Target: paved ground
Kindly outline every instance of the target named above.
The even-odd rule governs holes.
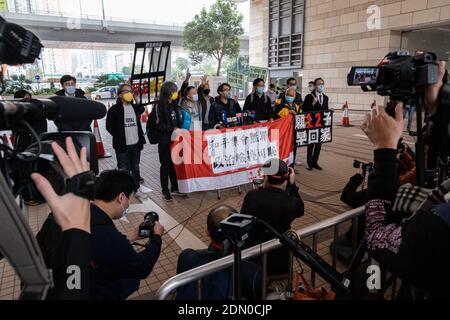
[[[152,299],[154,291],[158,289],[163,282],[176,274],[176,266],[177,258],[182,249],[189,248],[205,248],[208,243],[208,239],[206,235],[206,216],[210,209],[220,203],[225,203],[239,209],[243,200],[245,192],[251,189],[250,185],[244,187],[244,194],[240,195],[236,190],[223,191],[222,200],[218,200],[215,192],[208,192],[191,194],[188,199],[181,199],[177,198],[171,203],[164,202],[160,191],[159,174],[159,164],[156,146],[147,144],[142,154],[141,171],[147,187],[153,190],[148,200],[142,201],[134,200],[131,209],[132,213],[128,217],[129,222],[118,221],[117,226],[123,232],[129,232],[142,222],[144,213],[154,209],[161,215],[161,221],[169,232],[163,236],[162,252],[159,260],[150,276],[141,282],[141,288],[130,298],[139,299]],[[350,176],[358,171],[352,167],[354,158],[365,162],[372,161],[372,146],[359,128],[362,118],[362,114],[351,114],[351,123],[356,126],[347,128],[335,126],[334,131],[333,142],[323,147],[320,161],[320,165],[324,168],[323,172],[313,171],[307,171],[304,165],[299,167],[300,172],[295,179],[300,187],[302,197],[305,202],[305,216],[294,221],[293,228],[298,229],[346,211],[349,209],[339,201],[340,192]],[[20,281],[9,265],[3,261],[0,265],[0,300],[17,298],[20,290]],[[44,205],[30,209],[29,219],[32,230],[36,233],[47,216],[48,208]],[[332,235],[330,231],[321,235],[318,250],[321,255],[330,260],[328,247]],[[101,133],[105,147],[113,155],[110,136],[104,131],[104,119],[100,123]],[[110,169],[116,167],[116,161],[113,157],[100,160],[100,169]],[[303,162],[307,151],[303,149],[298,153]],[[340,114],[336,114],[336,121],[340,122]],[[339,230],[345,230],[344,226]]]

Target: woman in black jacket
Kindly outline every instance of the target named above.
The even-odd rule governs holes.
[[[140,120],[142,114],[146,111],[143,105],[133,103],[134,99],[131,86],[127,84],[124,84],[119,87],[119,97],[116,104],[109,109],[106,120],[106,128],[113,138],[113,147],[116,153],[118,169],[131,172],[136,182],[137,187],[140,183],[140,171],[139,167],[140,161],[140,155],[144,145],[146,143]]]
[[[157,104],[155,105],[157,117],[156,123],[159,159],[161,164],[160,171],[160,179],[163,197],[165,201],[172,201],[173,199],[171,194],[177,195],[181,195],[178,190],[178,184],[174,165],[172,160],[170,147],[172,139],[172,133],[177,129],[179,121],[179,115],[176,109],[178,98],[178,89],[176,84],[172,82],[165,82],[161,87],[160,95]],[[171,190],[169,190],[169,177],[171,184]]]

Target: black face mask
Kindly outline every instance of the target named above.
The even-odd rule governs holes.
[[[209,95],[210,93],[210,89],[204,89],[204,91],[203,91],[205,95]]]

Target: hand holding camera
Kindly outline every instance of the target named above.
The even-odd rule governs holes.
[[[57,194],[48,180],[38,173],[33,173],[31,176],[36,186],[49,205],[54,215],[57,222],[64,231],[71,229],[80,229],[90,233],[90,204],[89,200],[71,193],[60,196]],[[79,157],[76,150],[71,137],[66,138],[67,153],[55,141],[52,145],[53,150],[57,157],[66,175],[70,178],[85,172],[89,171],[89,164],[86,155],[86,148],[82,148]],[[78,209],[74,213],[74,208]]]

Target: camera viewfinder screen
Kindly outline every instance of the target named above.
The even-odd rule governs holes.
[[[359,68],[355,68],[353,83],[355,85],[375,85],[377,80],[379,69],[375,67],[376,68],[372,68],[363,67]]]

